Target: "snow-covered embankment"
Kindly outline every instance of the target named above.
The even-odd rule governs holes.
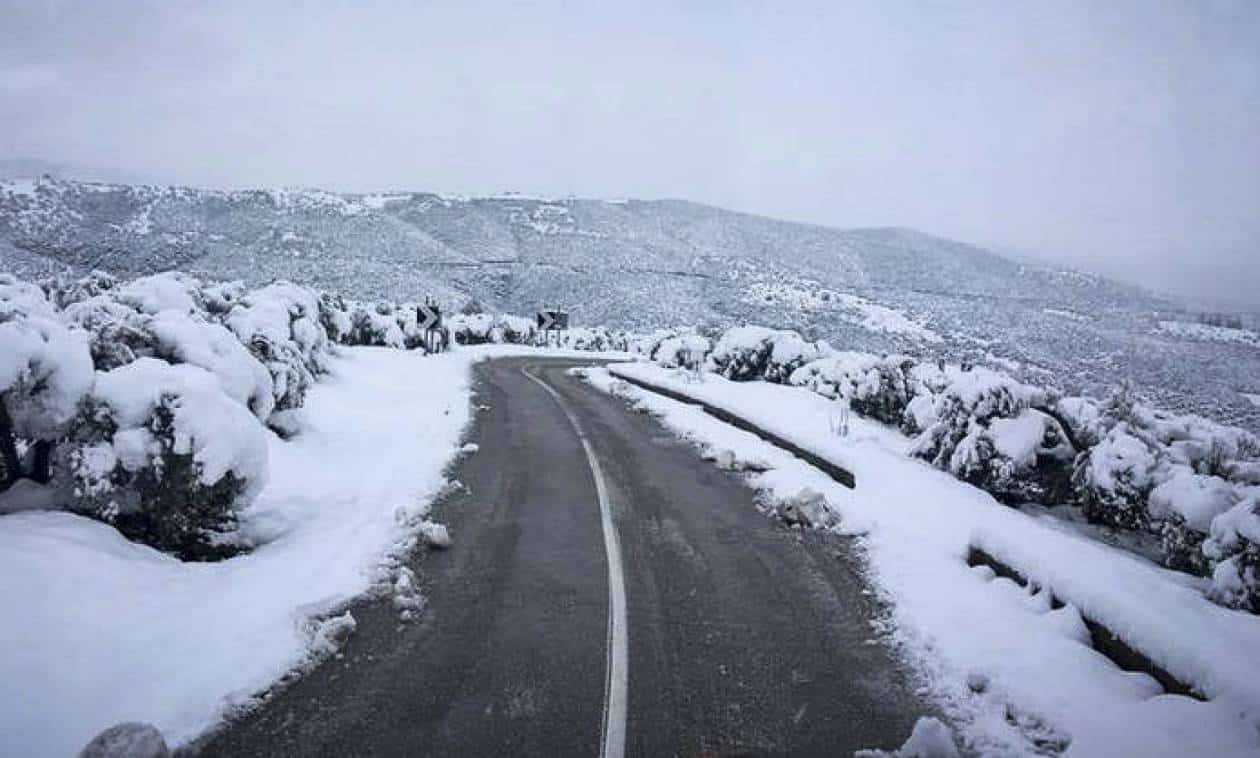
[[[154,722],[174,745],[194,737],[224,714],[308,659],[337,625],[318,622],[392,572],[392,558],[411,546],[469,418],[469,367],[483,352],[462,351],[435,356],[381,348],[351,348],[333,362],[333,374],[311,388],[304,411],[305,429],[288,443],[269,432],[270,481],[259,497],[241,516],[242,532],[260,545],[249,553],[216,563],[189,563],[125,539],[107,524],[63,512],[29,512],[0,518],[0,601],[11,616],[0,630],[0,752],[9,755],[73,755],[99,730],[126,719]]]
[[[634,364],[588,373],[595,384],[628,395],[681,433],[712,449],[731,451],[737,459],[771,464],[767,472],[750,474],[755,485],[786,498],[808,486],[822,493],[841,520],[840,531],[863,535],[873,581],[890,602],[894,638],[915,659],[974,749],[1002,753],[1037,743],[1079,755],[1254,755],[1260,748],[1260,660],[1249,653],[1260,649],[1260,627],[1250,615],[1217,607],[1203,597],[1202,580],[1174,572],[1060,529],[1055,521],[1031,518],[941,471],[906,456],[911,440],[889,427],[858,417],[849,418],[850,435],[842,438],[833,433],[837,405],[807,390],[759,382],[735,383],[709,374],[703,382],[652,365]],[[733,412],[855,472],[858,488],[849,491],[810,466],[687,405],[616,382],[615,373],[643,379]],[[1209,698],[1207,703],[1168,694],[1149,676],[1123,671],[1093,649],[1081,614],[1106,625],[1130,645]],[[1029,575],[1038,591],[1031,592],[983,567],[969,568],[965,558],[974,544]],[[1064,608],[1051,608],[1051,592],[1069,603]]]

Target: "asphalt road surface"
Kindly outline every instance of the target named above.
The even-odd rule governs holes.
[[[452,474],[466,487],[436,503],[434,518],[448,524],[455,544],[446,551],[419,550],[411,559],[429,602],[419,620],[404,624],[388,599],[366,600],[351,608],[359,624],[340,657],[323,664],[199,746],[204,756],[566,756],[851,755],[856,748],[894,748],[907,737],[915,719],[930,709],[914,695],[906,671],[885,645],[875,642],[870,621],[880,612],[865,590],[860,561],[845,538],[794,531],[758,513],[754,493],[737,475],[714,468],[652,419],[565,373],[580,361],[533,358],[493,360],[476,368],[478,412],[471,436],[481,449],[458,463]]]

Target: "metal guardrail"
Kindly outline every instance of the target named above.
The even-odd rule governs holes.
[[[804,449],[776,434],[720,407],[676,391],[668,389],[644,380],[627,376],[618,372],[610,366],[609,371],[619,379],[645,390],[656,393],[676,401],[700,407],[708,414],[724,422],[755,435],[769,443],[784,450],[816,467],[841,484],[851,489],[857,488],[854,473],[814,453]]]

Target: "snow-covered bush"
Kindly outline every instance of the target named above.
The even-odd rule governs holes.
[[[55,445],[73,418],[80,400],[92,386],[92,366],[86,334],[80,330],[68,328],[57,320],[54,308],[40,288],[17,280],[7,275],[0,275],[0,489],[6,488],[22,476],[46,483],[51,476],[51,456]]]
[[[1146,530],[1150,521],[1146,500],[1156,483],[1155,476],[1160,460],[1159,449],[1144,435],[1136,434],[1128,422],[1121,422],[1111,427],[1097,444],[1076,458],[1073,479],[1077,502],[1082,505],[1086,518],[1092,522],[1123,529]]]
[[[1210,526],[1210,534],[1201,549],[1214,566],[1209,597],[1223,605],[1247,610],[1253,613],[1260,613],[1260,488],[1250,488],[1249,495],[1227,511],[1215,517]]]
[[[147,318],[146,328],[155,338],[154,356],[175,364],[191,364],[207,370],[215,376],[228,396],[245,406],[261,420],[266,421],[275,406],[271,373],[241,343],[232,332],[219,324],[209,322],[171,309]]]
[[[219,380],[210,372],[190,364],[172,365],[154,358],[142,358],[118,368],[96,374],[94,386],[76,418],[65,458],[74,486],[74,509],[115,525],[125,536],[193,560],[222,555],[238,509],[252,500],[265,483],[268,454],[263,426],[244,406],[224,393]]]
[[[345,344],[348,337],[353,327],[353,323],[346,303],[342,297],[322,292],[319,298],[319,322],[324,329],[329,341],[335,344]]]
[[[70,303],[62,314],[62,319],[82,329],[87,333],[92,361],[96,370],[108,370],[131,362],[142,356],[153,354],[156,346],[156,337],[147,328],[148,316],[106,294],[101,294]]]
[[[1176,465],[1163,481],[1152,489],[1148,498],[1148,515],[1154,522],[1159,523],[1164,561],[1171,568],[1203,575],[1209,573],[1210,563],[1202,548],[1214,519],[1229,510],[1239,499],[1235,489],[1219,477],[1196,473],[1189,466]]]
[[[1167,565],[1204,574],[1210,566],[1197,547],[1206,538],[1211,520],[1238,499],[1232,488],[1249,484],[1253,469],[1260,458],[1260,440],[1244,430],[1223,426],[1196,416],[1171,414],[1145,405],[1129,385],[1120,385],[1099,405],[1080,400],[1071,408],[1060,402],[1059,409],[1075,419],[1079,436],[1093,444],[1076,462],[1075,482],[1078,500],[1091,521],[1125,529],[1155,528],[1162,535]]]
[[[821,357],[818,346],[805,340],[797,332],[776,330],[754,326],[744,326],[730,329],[723,333],[708,358],[708,368],[730,379],[740,381],[759,379],[777,383],[786,383],[793,372],[807,363]]]
[[[118,301],[142,313],[153,314],[166,310],[175,310],[185,313],[206,312],[205,297],[201,289],[201,283],[196,279],[180,272],[165,272],[136,279],[114,288],[111,294]]]
[[[447,324],[456,343],[462,345],[477,345],[505,341],[501,339],[496,339],[496,331],[497,321],[492,315],[483,313],[459,314],[447,319]]]
[[[712,350],[712,344],[706,337],[692,332],[684,332],[666,337],[653,345],[650,358],[665,368],[681,368],[694,369],[703,366]]]
[[[1079,396],[1062,397],[1054,406],[1053,412],[1073,438],[1078,447],[1085,449],[1098,443],[1106,432],[1103,423],[1103,413],[1099,403],[1091,398]]]
[[[533,344],[537,338],[537,331],[535,323],[529,319],[508,314],[492,315],[484,313],[462,313],[449,317],[446,321],[451,338],[456,343],[462,345],[495,344]]]
[[[1076,453],[1059,421],[1041,409],[1048,407],[1053,397],[1046,390],[1022,383],[1000,372],[978,367],[968,371],[955,370],[931,375],[932,379],[943,376],[949,379],[928,410],[920,400],[907,410],[915,425],[928,424],[911,447],[911,454],[984,489],[1005,502],[1052,502],[1065,494],[1071,473],[1071,462]]]
[[[226,325],[271,374],[275,410],[282,410],[300,407],[304,404],[305,394],[316,377],[326,372],[330,355],[328,334],[321,320],[320,299],[315,291],[286,282],[278,282],[246,294],[225,316]]]
[[[537,339],[537,326],[533,320],[508,314],[502,314],[495,319],[493,335],[490,341],[512,344],[531,344]]]
[[[216,318],[221,318],[231,311],[233,307],[242,302],[248,291],[245,284],[240,281],[206,284],[201,290],[203,301],[207,313]]]
[[[897,355],[882,357],[867,353],[840,352],[811,362],[793,372],[789,380],[791,384],[806,387],[823,396],[847,400],[851,408],[859,414],[890,424],[900,424],[912,396],[908,373],[915,361],[907,357]]]
[[[629,337],[623,333],[600,327],[580,327],[561,331],[559,340],[560,346],[571,350],[588,351],[610,351],[614,350],[625,351],[629,346]]]
[[[160,310],[151,314],[137,308],[144,299],[134,296],[135,283],[122,288],[134,294],[123,301],[106,294],[98,294],[70,303],[61,315],[63,319],[87,332],[93,363],[96,369],[107,371],[132,362],[141,357],[157,357],[174,364],[187,363],[199,366],[216,375],[229,395],[246,406],[261,419],[266,420],[274,406],[272,379],[267,369],[250,352],[235,334],[216,321],[209,311],[187,311],[181,306],[187,302],[214,303],[215,308],[223,309],[232,298],[222,294],[234,288],[225,285],[201,290],[185,281],[179,282],[193,293],[180,307]]]
[[[77,279],[59,276],[42,282],[42,286],[51,302],[59,309],[63,309],[75,303],[102,295],[115,289],[118,285],[117,279],[106,272],[93,271],[86,276]]]

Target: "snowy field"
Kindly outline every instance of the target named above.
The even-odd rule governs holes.
[[[443,468],[456,454],[469,417],[470,367],[487,356],[530,353],[530,347],[486,345],[427,357],[418,352],[366,347],[346,349],[308,394],[303,432],[287,443],[268,431],[271,479],[259,497],[242,516],[242,532],[260,546],[246,554],[216,563],[190,563],[127,540],[107,524],[64,512],[27,512],[0,517],[0,601],[15,621],[0,626],[0,755],[59,756],[75,754],[96,732],[123,720],[154,722],[173,745],[188,741],[286,674],[327,652],[351,623],[342,606],[379,583],[394,580],[395,558],[426,534],[440,538],[442,531],[423,519],[444,483]]]
[[[1125,552],[1088,540],[1050,518],[1034,518],[996,502],[989,495],[905,454],[912,441],[889,427],[853,416],[847,438],[836,436],[837,405],[807,390],[758,382],[733,383],[711,374],[700,384],[677,372],[646,364],[614,366],[614,373],[637,377],[722,407],[855,472],[857,490],[848,490],[801,461],[690,406],[638,390],[604,370],[587,372],[592,383],[631,399],[732,467],[752,461],[769,470],[749,475],[753,484],[780,499],[795,497],[806,486],[824,495],[844,534],[862,535],[874,582],[891,606],[890,636],[923,673],[926,688],[939,698],[971,747],[988,755],[1050,750],[1085,756],[1255,755],[1260,747],[1260,660],[1248,651],[1260,650],[1260,627],[1253,616],[1219,607],[1204,599],[1201,579],[1170,571]],[[1082,615],[1106,625],[1130,645],[1209,698],[1207,703],[1165,693],[1151,676],[1123,671],[1090,647]],[[974,544],[1032,579],[1032,591],[965,561]],[[1051,592],[1067,606],[1052,610]]]

